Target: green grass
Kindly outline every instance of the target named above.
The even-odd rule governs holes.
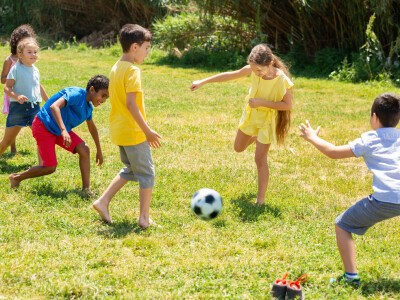
[[[138,184],[130,183],[116,195],[111,205],[113,225],[103,224],[91,206],[92,200],[83,199],[79,193],[81,181],[77,157],[61,149],[57,150],[59,165],[57,171],[50,176],[24,181],[15,192],[9,188],[8,173],[23,171],[37,163],[35,142],[29,129],[23,129],[17,139],[18,154],[13,156],[7,151],[0,160],[0,299],[43,299],[47,298],[122,299],[150,298],[177,299],[235,298],[240,299],[268,298],[272,282],[288,271],[292,280],[307,272],[309,277],[304,287],[308,299],[394,299],[400,297],[399,218],[378,224],[361,237],[356,237],[358,267],[365,285],[359,291],[343,286],[332,287],[327,283],[343,271],[335,240],[334,219],[353,203],[372,192],[372,177],[361,158],[333,161],[325,157],[298,136],[297,126],[307,118],[314,125],[322,125],[322,137],[336,144],[342,144],[359,137],[361,133],[369,130],[369,110],[374,97],[380,93],[390,91],[400,94],[400,90],[389,86],[344,84],[325,80],[294,78],[296,86],[292,128],[285,149],[272,147],[269,158],[271,176],[266,205],[261,208],[253,207],[257,192],[254,146],[239,155],[233,151],[233,142],[250,82],[248,78],[222,84],[207,85],[195,92],[188,91],[192,81],[213,74],[202,70],[145,64],[142,69],[147,115],[152,128],[163,136],[163,147],[152,151],[157,174],[151,207],[152,218],[163,228],[138,229],[136,218],[139,213]],[[87,80],[95,74],[108,74],[117,57],[106,50],[65,49],[60,51],[44,50],[37,65],[41,73],[41,82],[50,96],[66,86],[86,86]],[[94,120],[98,127],[105,160],[103,167],[96,167],[94,161],[94,144],[84,124],[75,130],[92,148],[91,188],[99,197],[122,166],[117,147],[110,143],[108,125],[110,106],[108,102],[94,111]],[[214,222],[203,222],[190,211],[190,200],[195,191],[204,187],[213,188],[221,193],[224,203],[223,212]],[[7,57],[9,49],[0,46],[0,57]],[[4,134],[5,116],[0,121],[0,135]]]

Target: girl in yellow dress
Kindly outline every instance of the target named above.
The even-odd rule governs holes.
[[[255,160],[258,174],[258,190],[256,204],[265,204],[265,196],[269,179],[269,169],[267,161],[268,153],[271,143],[278,144],[283,144],[290,127],[290,113],[292,106],[292,96],[291,87],[294,85],[290,79],[290,74],[286,66],[278,57],[274,55],[269,47],[264,44],[259,44],[253,48],[247,59],[248,65],[236,71],[221,73],[192,83],[191,90],[195,91],[205,84],[215,82],[223,82],[247,76],[251,76],[252,85],[246,100],[248,103],[242,115],[234,144],[234,150],[237,152],[242,152],[256,140]]]

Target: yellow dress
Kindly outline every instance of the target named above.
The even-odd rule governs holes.
[[[277,110],[264,107],[252,108],[247,104],[239,124],[239,129],[244,133],[250,136],[254,136],[257,135],[257,141],[263,144],[277,143],[276,136],[276,124],[278,112]],[[290,79],[284,74],[278,76],[270,80],[265,80],[258,76],[253,71],[251,74],[251,79],[252,85],[249,94],[246,98],[246,103],[252,98],[264,99],[262,100],[278,102],[282,100],[288,89],[289,89],[294,85]]]

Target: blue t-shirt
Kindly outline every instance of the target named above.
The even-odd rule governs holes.
[[[86,100],[86,90],[79,87],[68,87],[53,95],[43,106],[37,115],[39,119],[43,122],[45,126],[49,131],[58,136],[61,135],[61,131],[50,109],[51,105],[60,98],[66,99],[66,106],[60,109],[62,119],[66,128],[67,132],[70,132],[73,128],[78,126],[86,120],[90,121],[92,118],[93,105]]]
[[[400,130],[392,127],[387,127],[364,133],[360,136],[362,137],[348,143],[356,157],[362,156],[367,166],[373,172],[373,188],[374,192],[372,196],[379,201],[400,204]]]
[[[7,76],[7,79],[13,79],[15,82],[12,88],[17,94],[23,95],[28,98],[28,102],[37,103],[42,101],[40,90],[40,77],[39,70],[33,65],[32,67],[28,67],[19,62],[17,62],[10,70]],[[17,102],[17,100],[11,97],[10,102]]]

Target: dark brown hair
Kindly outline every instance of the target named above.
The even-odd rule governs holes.
[[[11,52],[12,56],[17,54],[17,45],[23,38],[30,37],[36,38],[34,31],[30,25],[29,24],[25,24],[20,26],[13,30],[10,41]]]
[[[252,49],[247,59],[247,63],[251,63],[262,66],[269,66],[272,62],[274,67],[282,70],[285,75],[290,78],[291,76],[288,68],[284,62],[278,57],[274,55],[269,47],[265,44],[259,44]],[[283,145],[286,137],[289,131],[291,122],[291,110],[284,110],[278,111],[278,115],[276,127],[276,132],[277,140],[278,144]],[[293,95],[292,88],[290,91]]]
[[[400,118],[400,98],[398,95],[391,93],[385,93],[376,97],[371,108],[371,115],[375,113],[383,127],[396,127],[399,122]]]
[[[148,30],[139,25],[135,24],[125,24],[121,29],[119,33],[119,40],[122,47],[124,53],[130,52],[129,51],[129,50],[132,44],[137,43],[140,47],[145,41],[149,42],[153,39],[152,33]]]

